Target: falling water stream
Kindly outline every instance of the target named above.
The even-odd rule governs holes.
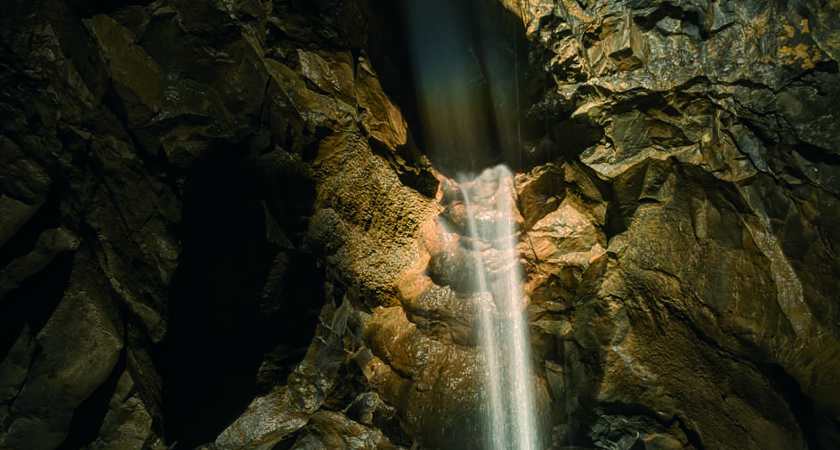
[[[512,174],[505,166],[499,166],[486,170],[473,180],[460,176],[469,235],[479,255],[474,259],[475,287],[488,301],[483,303],[479,309],[481,349],[486,363],[487,412],[486,419],[487,440],[494,450],[537,450],[539,439],[536,423],[529,341],[524,296],[516,246],[516,230],[514,216],[514,194]]]
[[[417,97],[418,114],[424,143],[432,163],[446,173],[474,170],[502,161],[521,167],[523,162],[520,92],[521,53],[527,44],[520,16],[498,2],[481,0],[405,0],[402,4]],[[513,175],[506,166],[497,166],[485,170],[477,176],[459,176],[467,233],[463,240],[476,256],[467,268],[478,293],[478,331],[485,372],[483,387],[486,399],[484,423],[486,448],[494,450],[538,450],[544,443],[538,429],[528,330],[525,312],[525,299],[518,253]]]

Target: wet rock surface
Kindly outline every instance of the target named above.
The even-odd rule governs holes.
[[[356,449],[481,449],[482,363],[477,344],[476,315],[493,301],[474,289],[474,261],[483,254],[491,275],[512,269],[494,260],[497,186],[487,180],[460,184],[427,160],[402,90],[399,41],[384,42],[392,11],[375,1],[120,1],[11,1],[0,24],[0,449]],[[518,19],[528,44],[528,89],[538,101],[499,110],[529,113],[504,127],[504,161],[517,169],[513,208],[536,373],[533,383],[545,437],[553,448],[644,449],[831,449],[840,447],[840,234],[840,130],[837,121],[840,10],[835,2],[503,0],[482,5]],[[480,240],[468,236],[467,212],[477,218]]]

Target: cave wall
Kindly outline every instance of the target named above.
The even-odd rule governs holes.
[[[699,448],[831,448],[837,446],[838,388],[837,254],[837,119],[832,104],[838,100],[837,29],[838,6],[833,2],[615,2],[505,2],[521,17],[535,48],[532,56],[556,81],[531,114],[549,118],[551,139],[559,143],[576,130],[597,130],[594,141],[573,149],[581,162],[606,184],[605,267],[592,291],[574,300],[573,327],[565,347],[582,360],[577,380],[590,390],[576,401],[600,417],[590,436],[607,441],[615,428],[643,431],[653,416],[657,427],[676,428],[682,444]]]
[[[153,1],[11,0],[0,24],[0,449],[154,449],[481,448],[482,363],[475,346],[475,294],[465,287],[475,249],[464,237],[464,203],[449,176],[454,166],[475,170],[466,147],[441,156],[423,122],[422,101],[412,97],[419,67],[410,61],[405,10],[376,1],[330,0]],[[503,0],[477,3],[475,23],[522,23],[512,36],[527,43],[527,54],[511,51],[521,100],[475,133],[497,133],[485,162],[515,166],[521,249],[536,370],[535,383],[545,446],[617,449],[830,449],[840,447],[840,259],[838,255],[840,132],[833,108],[839,99],[840,8],[835,1],[647,1]],[[477,107],[489,105],[485,86],[476,88]],[[452,53],[468,54],[478,37]],[[507,120],[516,115],[516,140]]]

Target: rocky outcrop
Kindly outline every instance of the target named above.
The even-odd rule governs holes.
[[[158,448],[165,441],[191,446],[216,439],[221,447],[239,445],[223,430],[261,390],[272,419],[245,415],[232,426],[269,428],[281,422],[276,399],[289,399],[284,415],[300,417],[289,430],[297,432],[330,399],[329,394],[348,364],[343,348],[344,325],[327,326],[326,335],[339,340],[322,353],[305,347],[323,337],[315,330],[322,304],[341,301],[351,290],[353,301],[389,295],[395,277],[415,259],[405,250],[429,203],[437,184],[422,156],[408,145],[407,123],[383,90],[365,53],[364,4],[303,5],[298,2],[138,2],[133,4],[47,1],[33,3],[15,2],[3,20],[3,86],[1,258],[0,292],[3,310],[2,422],[0,448]],[[370,435],[371,446],[387,440],[371,421],[360,423],[324,412],[305,430],[310,447],[326,429]],[[226,354],[226,341],[254,348]],[[229,392],[214,397],[210,388],[224,382]],[[195,420],[179,416],[189,407],[201,411]],[[239,370],[261,382],[236,382]],[[261,435],[256,431],[242,445],[249,448]],[[333,311],[325,307],[320,320],[332,320]],[[204,377],[199,372],[210,363],[217,368]],[[368,249],[387,242],[381,253]],[[349,305],[339,309],[346,322]],[[316,401],[311,388],[324,392]]]
[[[429,160],[465,165],[472,157],[437,154],[432,128],[420,123],[407,61],[400,8],[374,0],[132,1],[11,1],[0,20],[0,414],[0,449],[323,448],[481,448],[482,358],[476,346],[476,313],[488,300],[474,290],[472,263],[480,252],[492,261],[493,244],[468,238],[463,188],[446,175],[462,167],[433,167]],[[470,84],[463,111],[493,107],[466,122],[499,129],[456,129],[451,139],[505,146],[491,157],[517,168],[515,212],[536,375],[533,381],[546,445],[551,448],[652,449],[827,449],[840,447],[840,330],[838,232],[840,213],[840,132],[833,108],[839,97],[837,2],[476,0],[474,21],[492,29],[497,17],[518,18],[516,44],[489,37],[492,53],[455,48],[448,56],[476,58],[465,66],[492,85]],[[443,109],[432,125],[448,123],[461,109]],[[516,96],[497,90],[516,79]],[[506,70],[487,74],[497,56]],[[482,211],[479,227],[499,219]]]
[[[840,346],[836,317],[836,234],[829,224],[837,210],[836,176],[837,127],[831,102],[836,102],[837,62],[832,26],[825,18],[836,13],[836,5],[817,2],[778,3],[748,2],[525,2],[507,4],[522,20],[535,47],[534,55],[556,82],[531,113],[553,119],[549,137],[557,143],[576,129],[591,135],[588,141],[570,150],[605,187],[606,220],[593,213],[588,221],[603,237],[580,243],[579,249],[606,248],[601,272],[594,284],[574,296],[571,326],[563,335],[565,365],[581,369],[571,380],[579,413],[609,416],[609,427],[595,421],[588,432],[594,443],[623,442],[613,431],[619,419],[624,433],[638,433],[646,448],[660,448],[645,438],[667,432],[682,448],[830,448],[837,444],[837,356]],[[576,214],[566,211],[559,222],[574,228]]]

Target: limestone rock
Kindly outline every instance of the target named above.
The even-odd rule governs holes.
[[[303,431],[303,435],[299,437],[291,448],[297,450],[313,450],[327,448],[354,450],[384,450],[401,448],[392,444],[377,429],[370,429],[358,423],[352,421],[340,413],[322,411],[313,415],[308,425]]]
[[[361,107],[365,109],[366,113],[362,120],[362,124],[370,135],[375,139],[393,151],[396,150],[407,142],[407,125],[401,113],[385,94],[368,60],[362,60],[359,65],[359,78],[356,83],[355,92]]]

